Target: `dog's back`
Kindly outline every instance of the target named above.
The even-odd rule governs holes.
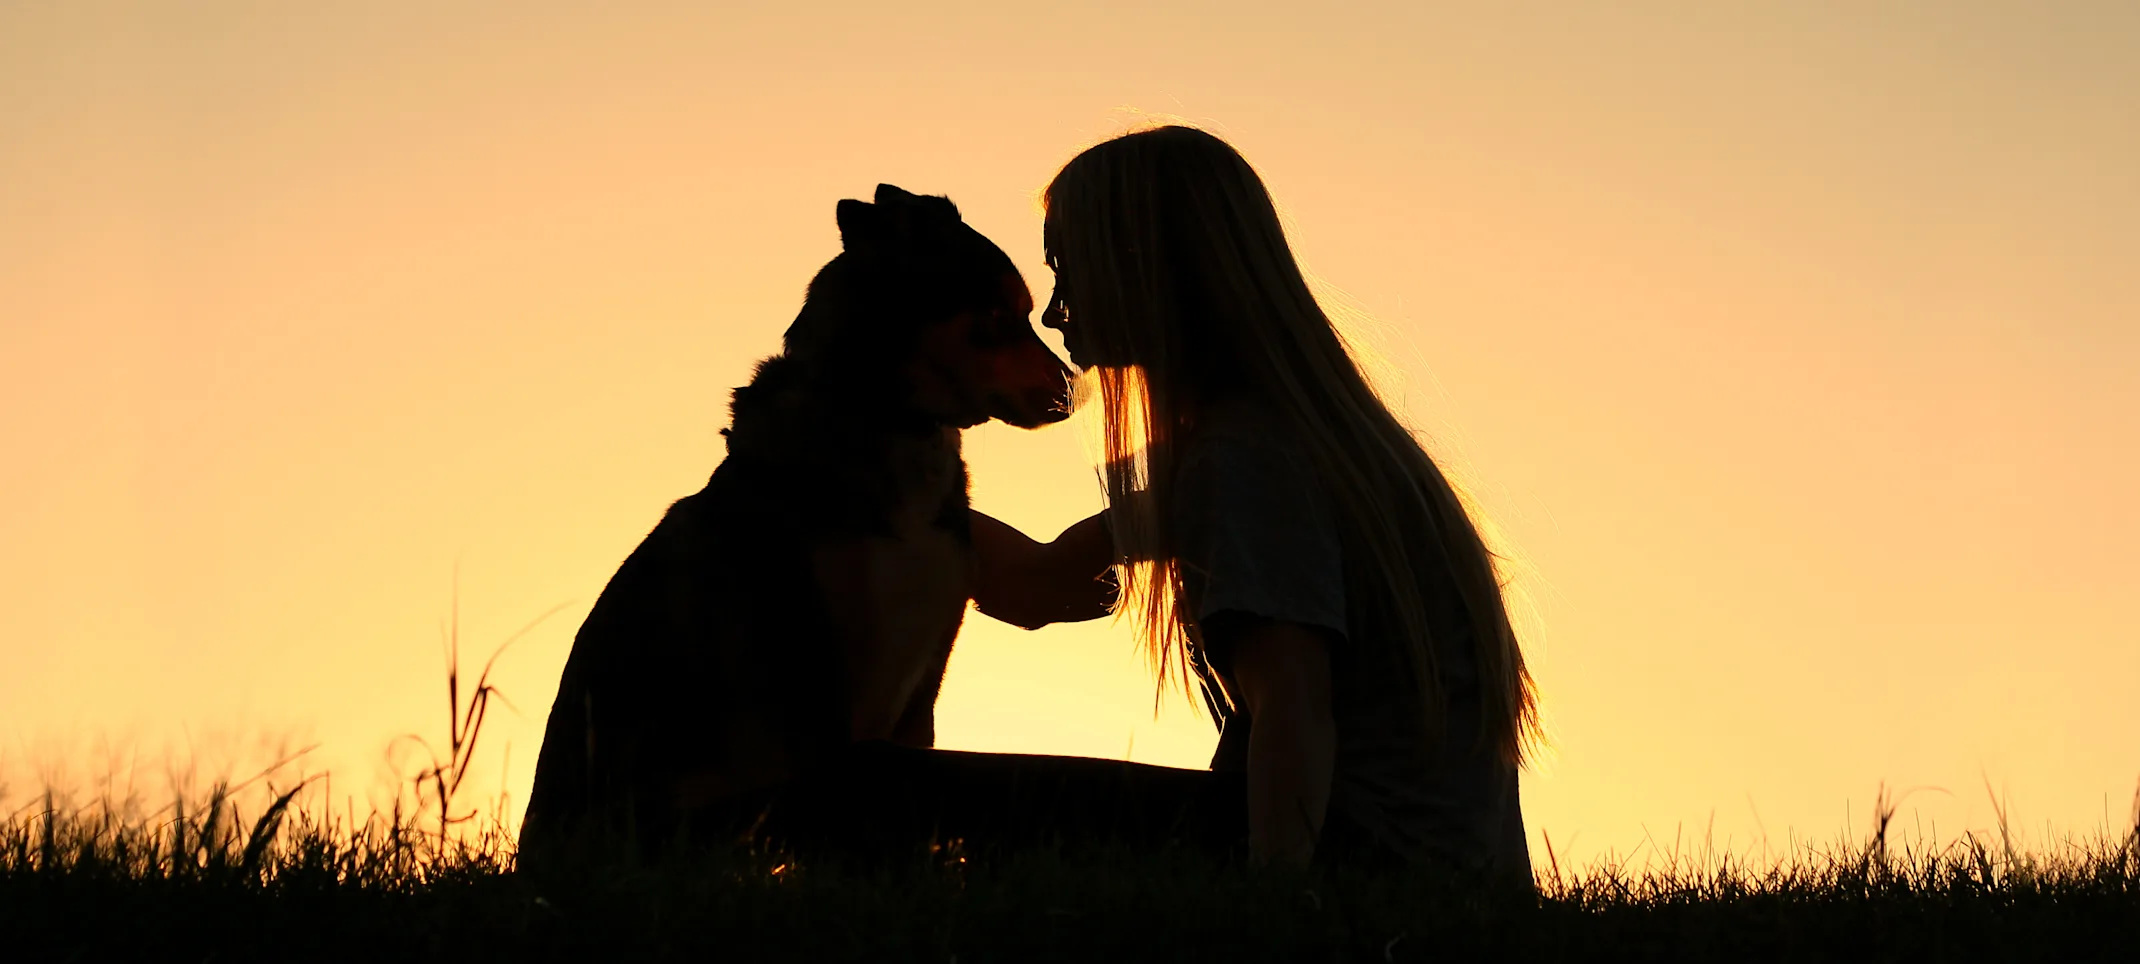
[[[957,429],[993,416],[1030,427],[1062,417],[1065,370],[1030,329],[1031,299],[1002,252],[959,222],[950,202],[880,187],[876,205],[841,202],[844,253],[817,276],[781,356],[768,359],[735,398],[728,454],[703,490],[676,503],[612,578],[575,640],[549,721],[522,835],[529,856],[578,842],[607,850],[630,840],[649,846],[671,840],[686,823],[724,833],[770,791],[828,751],[856,740],[886,739],[917,746],[933,744],[933,703],[969,594],[966,482]]]

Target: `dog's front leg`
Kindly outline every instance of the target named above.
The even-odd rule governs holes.
[[[934,706],[940,693],[943,678],[959,627],[955,624],[945,634],[934,655],[931,670],[922,685],[917,687],[895,726],[891,740],[900,745],[924,749],[934,747]]]

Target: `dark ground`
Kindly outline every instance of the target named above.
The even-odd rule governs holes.
[[[970,856],[949,848],[871,868],[794,864],[775,856],[705,858],[667,867],[531,876],[506,872],[500,850],[478,847],[437,859],[414,832],[337,838],[312,830],[285,830],[272,845],[251,848],[244,821],[172,842],[145,828],[141,836],[52,833],[18,817],[0,840],[0,957],[10,960],[365,961],[553,960],[922,961],[1362,960],[2140,960],[2140,853],[2128,844],[2048,863],[1961,847],[1929,857],[1823,856],[1750,876],[1723,866],[1635,875],[1600,869],[1524,900],[1407,877],[1274,876],[1182,857],[1052,849]]]

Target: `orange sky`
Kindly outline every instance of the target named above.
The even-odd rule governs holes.
[[[1990,821],[1983,781],[2006,787],[2024,827],[2085,831],[2124,814],[2140,765],[2140,216],[2140,8],[2128,3],[982,4],[83,3],[0,6],[0,749],[19,791],[64,758],[75,773],[101,765],[95,738],[252,759],[255,739],[323,740],[315,760],[361,785],[394,733],[440,731],[438,633],[460,565],[463,634],[478,655],[548,607],[567,606],[500,661],[500,682],[525,715],[495,717],[482,778],[522,796],[571,633],[622,556],[717,461],[727,393],[777,341],[811,272],[838,250],[832,205],[884,181],[951,197],[1043,287],[1035,194],[1064,158],[1147,111],[1183,115],[1230,137],[1267,176],[1309,267],[1371,317],[1402,380],[1402,403],[1521,554],[1530,638],[1558,749],[1524,784],[1530,826],[1585,854],[1713,825],[1717,842],[1859,830],[1876,784],[1939,786],[1906,802],[1945,834]],[[1158,720],[1126,629],[1098,624],[1025,633],[973,615],[939,705],[944,745],[1201,763],[1212,734],[1178,704]],[[1042,536],[1098,507],[1098,494],[1074,430],[971,432],[976,505]]]

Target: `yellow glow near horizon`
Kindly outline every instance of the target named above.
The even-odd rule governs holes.
[[[810,274],[838,249],[832,205],[884,182],[948,196],[1046,292],[1034,193],[1076,149],[1159,110],[1213,125],[1264,172],[1305,263],[1363,317],[1395,400],[1519,554],[1528,635],[1557,747],[1525,784],[1527,822],[1567,859],[1710,823],[1718,841],[1856,831],[1876,785],[1941,787],[1907,801],[1945,834],[1990,820],[1983,781],[2009,789],[2023,827],[2083,831],[2120,818],[2140,770],[2140,377],[2140,8],[2116,2],[1797,5],[1221,4],[782,6],[143,3],[0,7],[0,753],[17,795],[58,757],[81,773],[103,767],[100,734],[153,750],[173,741],[240,766],[316,740],[343,788],[363,789],[394,734],[440,731],[438,634],[459,568],[463,648],[473,658],[552,605],[567,606],[500,659],[498,680],[522,714],[494,714],[478,779],[521,800],[570,635],[621,558],[718,461],[728,393],[777,343]],[[1178,699],[1153,719],[1151,680],[1125,628],[1102,622],[1026,633],[974,615],[962,635],[939,709],[945,745],[1201,764],[1212,734]],[[1074,428],[1024,432],[991,424],[967,435],[976,506],[1042,537],[1097,509],[1101,496]]]

